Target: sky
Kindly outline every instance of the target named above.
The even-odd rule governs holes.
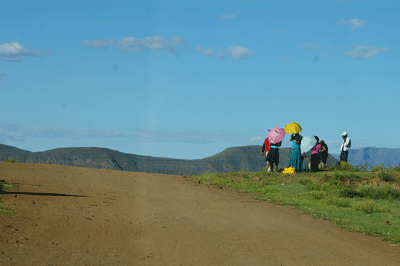
[[[345,130],[352,141],[352,149],[367,147],[400,148],[399,130],[400,64],[400,1],[345,0],[325,1],[276,0],[183,1],[85,1],[26,1],[14,0],[0,2],[0,143],[35,152],[67,147],[100,147],[138,155],[183,159],[200,159],[212,156],[230,147],[254,145],[261,145],[271,129],[296,121],[302,126],[302,136],[315,135],[328,144],[330,153],[340,153],[341,135]],[[287,133],[281,147],[292,147]]]

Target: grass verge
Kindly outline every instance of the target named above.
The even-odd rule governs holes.
[[[378,169],[378,171],[356,171],[352,169],[345,169],[348,171],[341,171],[336,168],[331,171],[325,171],[317,173],[301,173],[294,175],[286,175],[281,173],[253,172],[242,171],[238,172],[207,174],[190,176],[191,180],[208,185],[224,186],[245,193],[252,193],[255,199],[292,206],[316,218],[325,219],[334,222],[337,226],[350,231],[360,232],[372,236],[382,237],[382,240],[400,244],[400,187],[399,174],[389,169]]]
[[[4,180],[0,180],[0,193],[1,195],[1,191],[7,191],[7,190],[15,187],[15,185],[9,182],[7,182]],[[0,206],[0,214],[16,214],[15,211],[14,213],[10,207]],[[0,202],[2,202],[1,198],[0,197]]]

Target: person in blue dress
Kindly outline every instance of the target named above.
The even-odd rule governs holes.
[[[292,149],[291,158],[289,166],[294,167],[296,171],[297,172],[301,172],[302,160],[300,145],[301,143],[302,137],[300,134],[296,133],[291,135],[290,141],[293,141]]]

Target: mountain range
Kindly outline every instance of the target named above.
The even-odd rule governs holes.
[[[61,148],[40,152],[32,152],[5,145],[0,144],[0,161],[5,161],[10,158],[14,159],[18,162],[27,163],[52,164],[85,167],[89,168],[106,169],[153,173],[183,175],[194,175],[206,173],[228,172],[235,171],[246,170],[254,172],[262,170],[266,165],[265,158],[261,157],[262,146],[245,146],[228,148],[221,152],[213,156],[202,159],[194,160],[189,160],[162,158],[123,153],[118,151],[105,148],[88,147],[70,148]],[[284,168],[289,166],[291,152],[291,148],[281,148],[279,168]],[[328,159],[327,164],[335,165],[338,161],[331,155]],[[304,159],[303,168],[307,165],[308,161]],[[305,154],[310,158],[310,152]]]

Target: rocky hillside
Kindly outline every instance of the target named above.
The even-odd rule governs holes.
[[[61,148],[40,152],[32,152],[23,150],[10,146],[0,144],[0,162],[12,158],[19,162],[46,164],[53,164],[94,168],[119,170],[141,172],[167,174],[177,174],[190,175],[206,173],[227,172],[244,170],[253,171],[259,171],[266,165],[265,158],[261,157],[261,146],[251,146],[235,147],[229,148],[213,156],[197,160],[185,160],[162,158],[123,153],[118,151],[102,148],[89,147],[71,148]],[[291,148],[281,148],[280,153],[280,161],[279,168],[288,167],[290,160]],[[336,164],[337,160],[333,156],[329,156],[327,164]],[[304,167],[309,162],[305,160]]]

